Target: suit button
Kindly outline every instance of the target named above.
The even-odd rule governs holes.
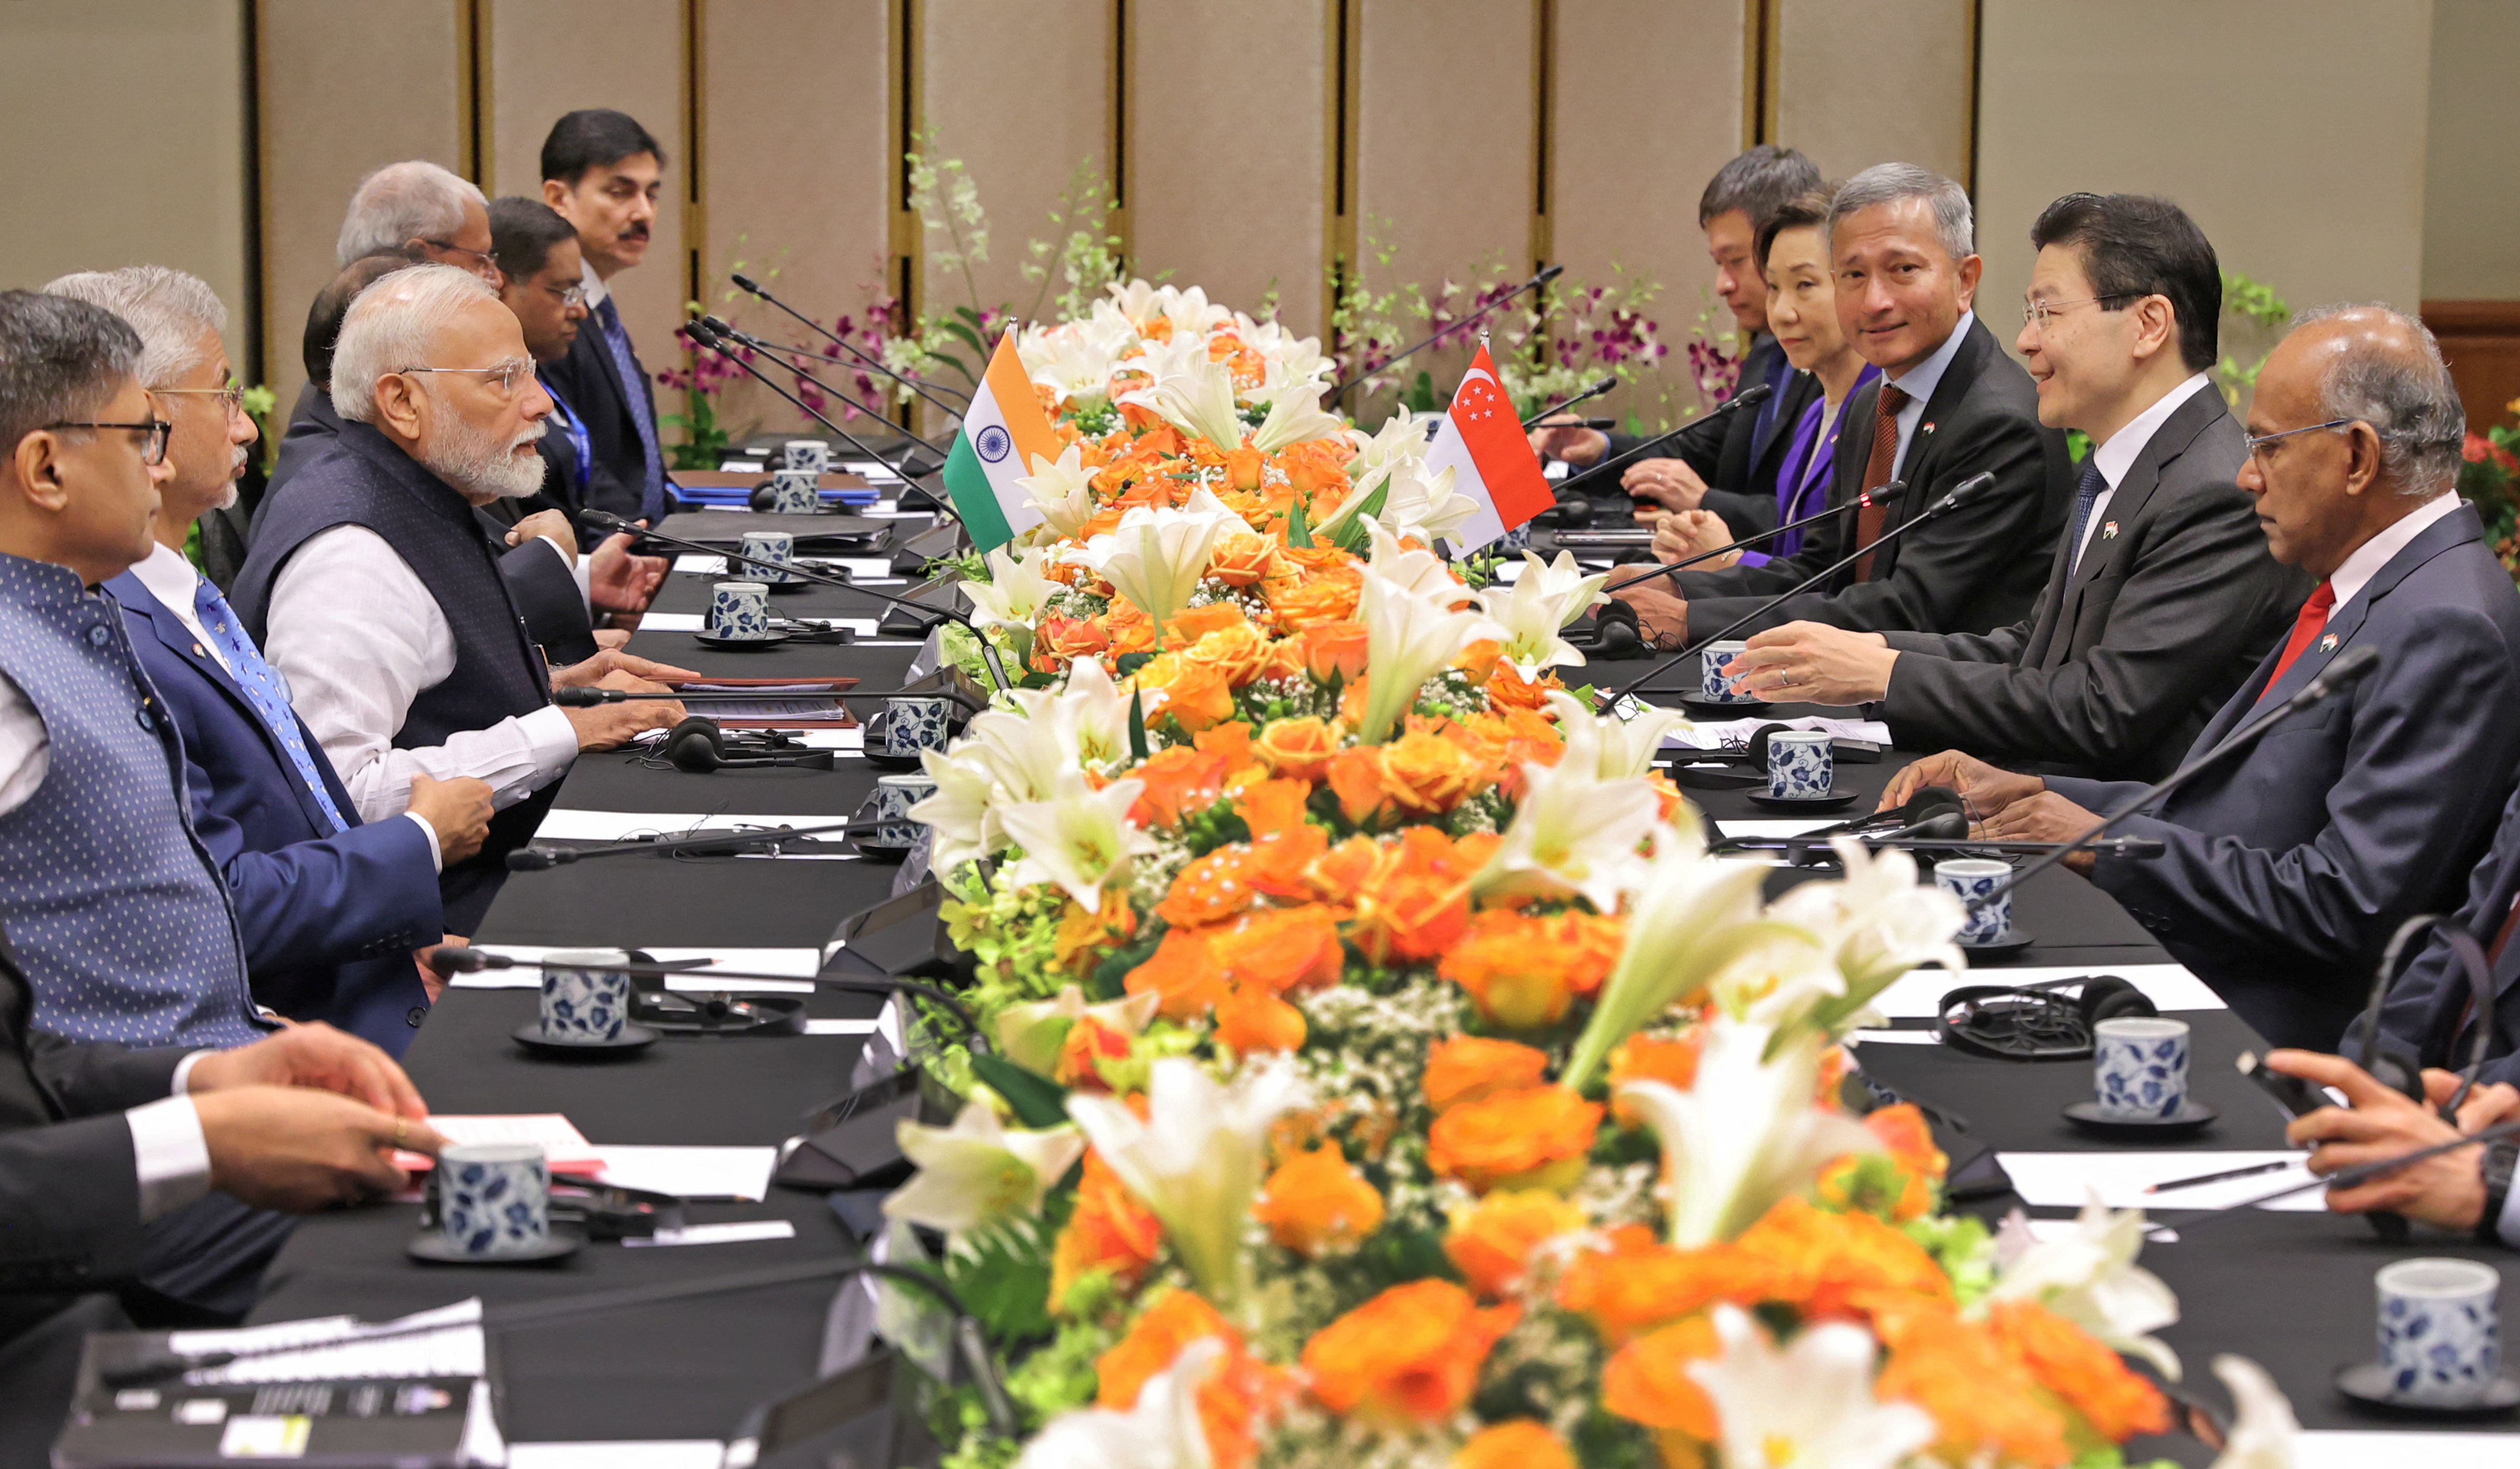
[[[428,1008],[424,1006],[414,1006],[408,1011],[406,1019],[409,1026],[413,1028],[420,1028],[424,1023],[428,1014]]]
[[[136,712],[136,718],[139,726],[145,730],[154,731],[157,724],[147,710],[143,709]]]
[[[89,634],[89,639],[93,646],[104,647],[110,640],[111,634],[105,625],[99,624],[91,627]]]

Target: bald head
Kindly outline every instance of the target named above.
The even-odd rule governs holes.
[[[2298,348],[2300,371],[2315,376],[2321,417],[2367,424],[2378,441],[2382,480],[2395,490],[2421,503],[2453,489],[2465,429],[2463,408],[2433,334],[2416,320],[2380,304],[2318,308],[2301,315],[2277,354]]]

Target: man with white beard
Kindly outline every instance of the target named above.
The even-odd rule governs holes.
[[[545,472],[536,444],[551,409],[515,316],[478,277],[436,264],[391,273],[360,295],[345,316],[333,362],[332,396],[343,433],[266,502],[257,517],[254,544],[230,600],[295,691],[297,710],[320,740],[365,820],[383,820],[407,808],[414,774],[485,780],[499,809],[479,853],[440,874],[447,932],[471,934],[504,879],[504,856],[529,840],[579,751],[614,749],[642,731],[678,722],[684,710],[669,700],[561,710],[549,701],[552,686],[595,685],[662,692],[652,679],[695,676],[614,651],[546,673],[471,507],[535,493]]]

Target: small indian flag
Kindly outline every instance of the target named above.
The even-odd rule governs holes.
[[[1030,474],[1034,456],[1056,460],[1063,445],[1044,415],[1017,353],[1014,329],[1011,326],[995,350],[943,467],[944,483],[975,547],[985,553],[1046,519],[1015,481]]]

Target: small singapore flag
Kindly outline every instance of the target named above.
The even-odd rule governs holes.
[[[1456,553],[1485,546],[1553,506],[1554,497],[1497,374],[1487,346],[1482,343],[1461,384],[1423,463],[1430,474],[1451,466],[1456,472],[1454,489],[1479,502],[1479,510],[1462,526]]]

